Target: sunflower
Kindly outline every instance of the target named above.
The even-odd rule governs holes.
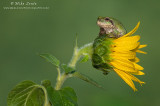
[[[136,57],[136,53],[142,53],[146,54],[147,53],[140,50],[138,49],[140,49],[147,46],[148,45],[141,45],[139,41],[140,37],[139,35],[131,36],[138,28],[140,24],[140,22],[138,22],[138,23],[134,29],[128,33],[118,38],[110,38],[106,37],[94,41],[99,42],[92,46],[96,49],[94,49],[94,53],[92,58],[94,58],[93,61],[93,65],[94,67],[104,71],[112,69],[135,91],[137,91],[133,82],[134,81],[140,83],[141,85],[145,83],[145,82],[140,81],[139,79],[134,76],[135,75],[144,75],[144,74],[141,70],[145,69],[141,66],[137,64],[139,61],[140,60]],[[101,44],[100,42],[101,40]]]

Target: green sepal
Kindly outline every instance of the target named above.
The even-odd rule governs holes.
[[[110,71],[107,71],[113,68],[112,67],[109,63],[111,60],[111,55],[110,57],[111,49],[111,44],[113,44],[113,38],[106,37],[108,36],[106,35],[100,35],[102,36],[98,36],[95,40],[93,44],[93,50],[92,59],[92,63],[93,67],[100,70],[104,72],[104,74],[106,74]]]
[[[40,58],[41,57],[45,59],[49,62],[57,67],[59,67],[60,63],[60,61],[55,57],[50,54],[46,54],[48,53],[44,54],[40,54]]]
[[[85,75],[78,72],[74,72],[72,75],[73,77],[77,77],[78,78],[91,84],[97,87],[102,88],[102,86],[100,86],[97,82]]]
[[[45,105],[46,106],[50,106],[47,98],[47,100],[44,98],[48,95],[44,93],[46,92],[44,91],[45,89],[44,87],[35,83],[31,81],[24,81],[20,83],[13,88],[8,95],[7,104],[7,106],[41,106]]]
[[[70,73],[74,71],[75,71],[75,69],[65,64],[62,64],[61,66],[65,72],[66,73]]]

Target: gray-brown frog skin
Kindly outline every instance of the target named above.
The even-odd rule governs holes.
[[[99,36],[105,35],[112,38],[118,38],[126,34],[126,31],[123,25],[117,20],[113,18],[109,17],[98,17],[97,22],[97,24],[100,28]]]

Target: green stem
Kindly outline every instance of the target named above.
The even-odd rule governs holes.
[[[90,43],[84,46],[79,49],[78,49],[77,45],[74,49],[74,53],[72,58],[68,65],[70,67],[74,68],[75,69],[76,64],[79,59],[82,55],[86,55],[87,53],[91,58],[92,50],[92,43]],[[58,74],[57,80],[55,88],[55,90],[59,90],[63,84],[66,79],[70,77],[71,77],[71,75],[66,73],[61,74],[60,72],[60,68],[57,68]]]
[[[55,90],[60,90],[61,87],[68,76],[66,73],[64,73],[59,77],[61,78],[57,78],[57,82],[55,88]]]
[[[57,80],[60,80],[61,74],[60,69],[61,68],[57,67],[58,77],[57,75]]]

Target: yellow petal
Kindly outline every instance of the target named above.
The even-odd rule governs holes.
[[[135,67],[136,70],[142,70],[145,69],[141,66],[135,63],[133,63]]]
[[[138,75],[145,75],[145,73],[141,71],[137,71],[137,72],[131,74]]]
[[[148,45],[139,45],[138,49],[146,47]]]
[[[124,72],[118,69],[114,69],[114,70],[126,83],[135,91],[137,91],[137,89],[136,89],[134,84],[131,78],[131,76]]]
[[[137,72],[137,70],[135,70],[135,67],[132,62],[124,58],[120,57],[117,59],[115,59],[111,62],[110,63],[111,65],[118,69],[123,70],[129,72]]]
[[[127,44],[125,43],[129,44],[127,43],[133,43],[137,42],[140,38],[140,36],[139,35],[128,37],[122,37],[124,38],[121,37],[112,41],[116,44],[118,43],[118,45],[122,43],[123,44]]]
[[[113,49],[117,49],[114,51],[124,50],[122,51],[137,49],[135,48],[139,47],[139,44],[141,43],[137,42],[140,38],[140,37],[138,34],[137,36],[127,37],[122,38],[118,39],[116,39],[112,42],[114,42],[113,46],[114,44]]]
[[[131,44],[131,42],[127,44],[126,42],[126,45],[121,45],[121,44],[116,47],[112,48],[113,51],[129,51],[134,49],[138,47],[139,46],[139,42],[138,42]]]
[[[134,59],[129,60],[135,63],[139,62],[141,60],[139,58],[135,57],[135,59]]]
[[[136,53],[131,51],[129,51],[125,53],[119,52],[114,52],[109,55],[113,58],[117,58],[121,57],[129,59],[134,59],[136,57]]]
[[[136,50],[136,52],[140,53],[147,54],[146,52],[140,50]]]
[[[121,37],[126,37],[132,35],[138,28],[140,24],[140,22],[138,22],[135,28],[131,31],[123,36]]]
[[[145,82],[141,81],[137,78],[134,76],[128,73],[127,73],[131,78],[133,81],[138,82],[142,87],[142,84],[145,84]],[[125,73],[126,73],[126,72],[125,71]]]

